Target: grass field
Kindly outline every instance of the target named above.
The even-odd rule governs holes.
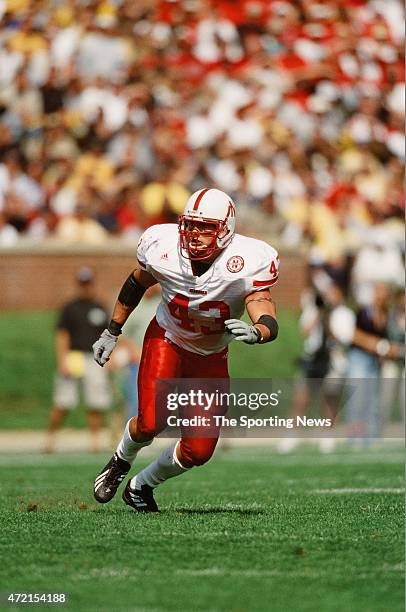
[[[0,336],[2,340],[2,349],[0,353],[0,412],[2,429],[26,428],[41,429],[45,427],[52,399],[52,391],[54,368],[54,332],[56,312],[21,312],[17,313],[0,313]],[[286,311],[279,314],[280,328],[280,339],[273,344],[254,348],[236,343],[231,344],[230,358],[231,374],[234,378],[288,378],[293,376],[295,371],[295,363],[301,348],[301,342],[297,329],[297,313]],[[83,411],[78,411],[69,417],[68,426],[83,426],[85,422]]]
[[[156,496],[162,510],[160,515],[137,515],[122,503],[119,494],[108,506],[98,506],[91,497],[91,483],[106,457],[81,455],[0,457],[2,476],[0,507],[2,553],[0,592],[67,592],[70,603],[62,608],[76,611],[153,612],[179,611],[280,612],[290,611],[355,612],[394,612],[403,610],[403,476],[401,449],[361,452],[340,451],[332,455],[320,455],[311,449],[289,456],[278,456],[267,449],[222,451],[208,464],[162,486]]]

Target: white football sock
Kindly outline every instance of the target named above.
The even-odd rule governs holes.
[[[123,436],[117,447],[116,452],[119,457],[124,460],[131,464],[132,464],[136,457],[136,456],[140,449],[151,444],[152,440],[144,442],[137,442],[132,439],[130,435],[129,429],[129,425],[130,421],[128,421],[124,430]]]
[[[176,449],[179,442],[176,442],[164,450],[158,458],[139,473],[131,479],[131,483],[130,485],[133,490],[140,489],[144,484],[154,488],[168,479],[184,473],[189,469],[182,466],[176,455]]]

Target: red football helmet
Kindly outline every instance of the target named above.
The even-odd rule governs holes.
[[[231,241],[235,232],[236,214],[235,206],[231,198],[225,193],[217,189],[206,188],[197,191],[190,197],[185,207],[184,212],[179,218],[180,251],[183,257],[193,260],[204,260],[211,256],[216,250],[225,248]],[[197,232],[213,238],[209,245],[202,245],[196,246],[194,243]],[[207,230],[203,227],[207,223]]]

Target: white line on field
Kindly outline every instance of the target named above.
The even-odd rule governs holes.
[[[213,567],[201,568],[197,569],[181,568],[173,570],[170,576],[209,577],[256,578],[273,577],[291,578],[296,577],[311,578],[315,579],[324,578],[330,576],[330,571],[319,570],[308,568],[300,570],[293,570],[285,571],[278,568],[264,569],[229,569],[215,566]],[[123,568],[119,570],[110,568],[103,568],[84,573],[79,573],[74,576],[76,580],[87,581],[92,581],[95,577],[100,578],[121,579],[137,576],[150,577],[162,577],[166,574],[160,570],[142,570],[133,568]],[[380,568],[374,568],[372,575],[379,570],[383,573],[394,572],[404,572],[404,566],[402,562],[397,564],[386,564]],[[356,575],[356,579],[363,579],[372,577],[370,572],[364,572]]]
[[[177,569],[174,573],[178,575],[197,576],[213,576],[236,577],[285,577],[289,574],[289,577],[298,577],[317,578],[329,575],[329,572],[309,569],[287,571],[281,570],[276,568],[268,570],[260,570],[250,569],[246,570],[242,569],[231,570],[215,567],[210,568],[200,569]],[[388,572],[388,571],[403,572],[404,570],[403,564],[397,564],[392,566],[388,565],[384,566],[383,571]],[[367,571],[364,576],[365,577],[369,576],[368,575]]]
[[[396,452],[391,453],[377,452],[350,452],[346,455],[342,454],[333,454],[325,455],[318,453],[311,455],[294,454],[290,455],[280,455],[271,451],[266,454],[262,453],[262,459],[266,458],[270,465],[277,466],[289,466],[316,467],[322,465],[354,465],[373,464],[377,463],[382,464],[404,464],[404,454]],[[222,459],[226,462],[233,462],[243,460],[247,463],[251,461],[258,462],[258,454],[254,455],[235,455],[223,454]]]
[[[401,494],[405,493],[405,488],[332,488],[328,489],[316,489],[309,492],[315,494],[359,494],[363,493],[368,494],[384,494],[388,493]]]

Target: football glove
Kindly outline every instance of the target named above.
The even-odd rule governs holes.
[[[248,344],[254,344],[260,342],[262,336],[260,331],[255,327],[241,320],[237,319],[231,319],[225,321],[226,330],[233,335],[233,339],[238,341],[242,341]]]
[[[114,335],[106,328],[102,333],[99,339],[94,343],[92,347],[94,356],[94,360],[101,366],[104,366],[109,359],[112,352],[116,345],[119,336]]]

